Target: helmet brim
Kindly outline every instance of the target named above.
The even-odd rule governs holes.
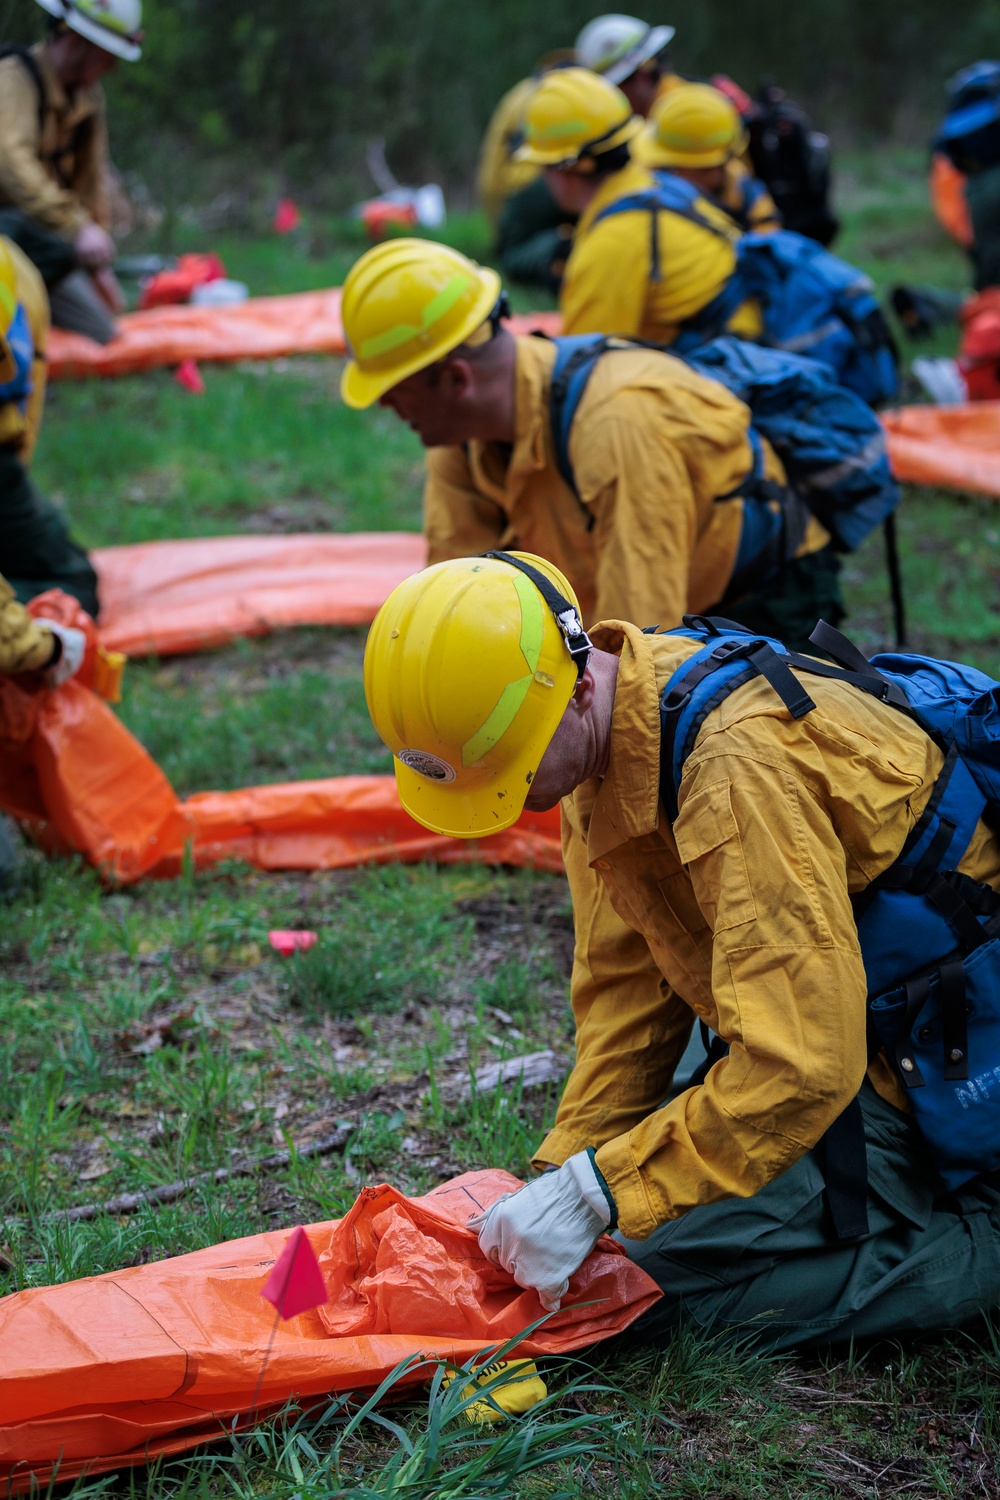
[[[623,57],[612,64],[601,75],[610,82],[619,85],[647,62],[659,54],[670,42],[676,34],[676,27],[663,25],[650,28],[649,34]]]
[[[135,61],[141,57],[141,46],[138,41],[93,21],[73,10],[68,13],[60,0],[35,0],[47,12],[63,21],[69,28],[104,50],[126,61]]]
[[[582,160],[600,161],[600,157],[613,149],[634,139],[643,128],[643,120],[635,115],[630,115],[611,136],[601,142],[601,150],[595,154],[586,143],[576,154],[565,155],[554,149],[548,151],[525,144],[515,151],[512,158],[515,162],[553,168],[571,168]]]
[[[496,305],[502,289],[501,276],[490,267],[480,267],[481,287],[475,303],[461,324],[457,335],[447,348],[427,348],[391,370],[365,371],[354,358],[348,360],[341,377],[340,392],[345,405],[353,409],[362,410],[372,406],[388,391],[410,376],[445,358],[485,323]]]

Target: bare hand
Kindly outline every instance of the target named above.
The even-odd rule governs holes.
[[[110,266],[114,258],[115,250],[114,242],[104,229],[96,224],[91,223],[83,226],[79,231],[74,242],[74,246],[78,261],[83,268],[94,271]]]
[[[94,284],[102,299],[108,307],[112,314],[118,315],[124,311],[125,305],[125,299],[119,283],[114,273],[109,266],[91,273]]]

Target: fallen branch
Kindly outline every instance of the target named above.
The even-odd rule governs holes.
[[[86,1204],[64,1210],[57,1210],[41,1215],[46,1221],[59,1220],[69,1222],[89,1221],[99,1216],[128,1214],[147,1206],[157,1207],[177,1200],[204,1184],[217,1185],[236,1178],[257,1175],[286,1167],[293,1159],[306,1159],[325,1155],[344,1148],[357,1127],[345,1124],[328,1136],[255,1159],[245,1159],[226,1168],[220,1168],[162,1185],[143,1192],[127,1193],[100,1203]],[[9,1218],[4,1221],[7,1225],[22,1224],[26,1220]]]

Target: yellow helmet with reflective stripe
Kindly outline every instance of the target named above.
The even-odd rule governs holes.
[[[544,74],[527,100],[522,121],[523,143],[515,153],[515,160],[545,167],[568,167],[587,163],[632,139],[643,123],[633,114],[626,96],[607,80],[585,68],[567,68]]]
[[[8,334],[18,309],[18,297],[15,265],[4,238],[0,236],[0,384],[5,384],[14,378],[17,368],[15,359],[8,340]]]
[[[497,273],[442,245],[418,239],[390,240],[368,251],[352,267],[344,283],[341,306],[344,333],[351,355],[340,380],[343,401],[353,408],[366,408],[399,382],[447,355],[474,334],[489,319],[501,294],[501,280]]]
[[[638,160],[650,167],[682,167],[692,169],[709,168],[722,165],[745,150],[748,136],[734,104],[719,90],[707,84],[684,83],[671,90],[656,107],[633,147],[633,153]]]
[[[580,622],[577,602],[567,580],[554,565],[528,553],[497,553],[442,562],[408,578],[394,590],[375,618],[366,646],[364,672],[366,699],[375,728],[392,753],[400,801],[415,820],[438,833],[467,838],[501,831],[515,822],[522,810],[534,775],[584,670],[591,645]]]

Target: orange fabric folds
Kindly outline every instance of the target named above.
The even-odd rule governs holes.
[[[949,235],[966,250],[972,245],[974,236],[965,191],[966,177],[943,153],[935,153],[932,158],[929,180],[929,189],[932,207],[937,220]]]
[[[882,420],[887,432],[888,450],[893,471],[898,480],[978,493],[1000,498],[1000,401],[983,401],[959,406],[915,406],[882,413]]]
[[[255,299],[229,307],[162,306],[125,315],[117,320],[117,336],[104,347],[81,335],[53,328],[48,336],[49,379],[130,374],[157,367],[178,364],[183,360],[218,361],[273,358],[304,353],[345,354],[346,348],[340,316],[340,288]],[[510,325],[517,332],[528,332],[538,329],[554,334],[562,326],[557,313],[539,313],[513,318]]]
[[[47,1482],[56,1469],[60,1480],[132,1465],[224,1437],[234,1415],[247,1417],[273,1325],[273,1311],[259,1293],[290,1232],[279,1230],[169,1260],[61,1285],[19,1292],[0,1301],[0,1489],[14,1494]],[[402,1359],[415,1355],[459,1363],[514,1336],[545,1314],[535,1294],[523,1291],[481,1255],[475,1235],[465,1227],[468,1216],[519,1184],[503,1171],[464,1174],[422,1198],[408,1199],[388,1185],[364,1189],[343,1221],[313,1225],[306,1230],[329,1292],[329,1303],[279,1326],[257,1404],[264,1415],[291,1398],[306,1400],[332,1392],[374,1388]],[[610,1239],[603,1239],[570,1283],[567,1305],[518,1348],[525,1355],[569,1353],[622,1331],[660,1297],[656,1285]],[[409,1384],[427,1380],[430,1372],[417,1368],[406,1375]]]
[[[308,624],[345,626],[369,623],[394,586],[426,564],[426,545],[421,534],[400,532],[329,535],[239,536],[154,542],[98,550],[90,555],[99,577],[101,606],[100,629],[104,646],[133,655],[183,653],[283,627]]]
[[[358,776],[199,794],[181,802],[161,769],[107,706],[73,680],[53,690],[9,678],[0,679],[0,808],[15,816],[49,852],[79,852],[109,880],[126,884],[147,875],[176,875],[187,852],[199,868],[228,857],[241,858],[263,869],[324,869],[397,861],[512,863],[556,872],[562,869],[558,812],[527,814],[510,830],[473,842],[436,835],[414,823],[400,806],[392,776]]]

